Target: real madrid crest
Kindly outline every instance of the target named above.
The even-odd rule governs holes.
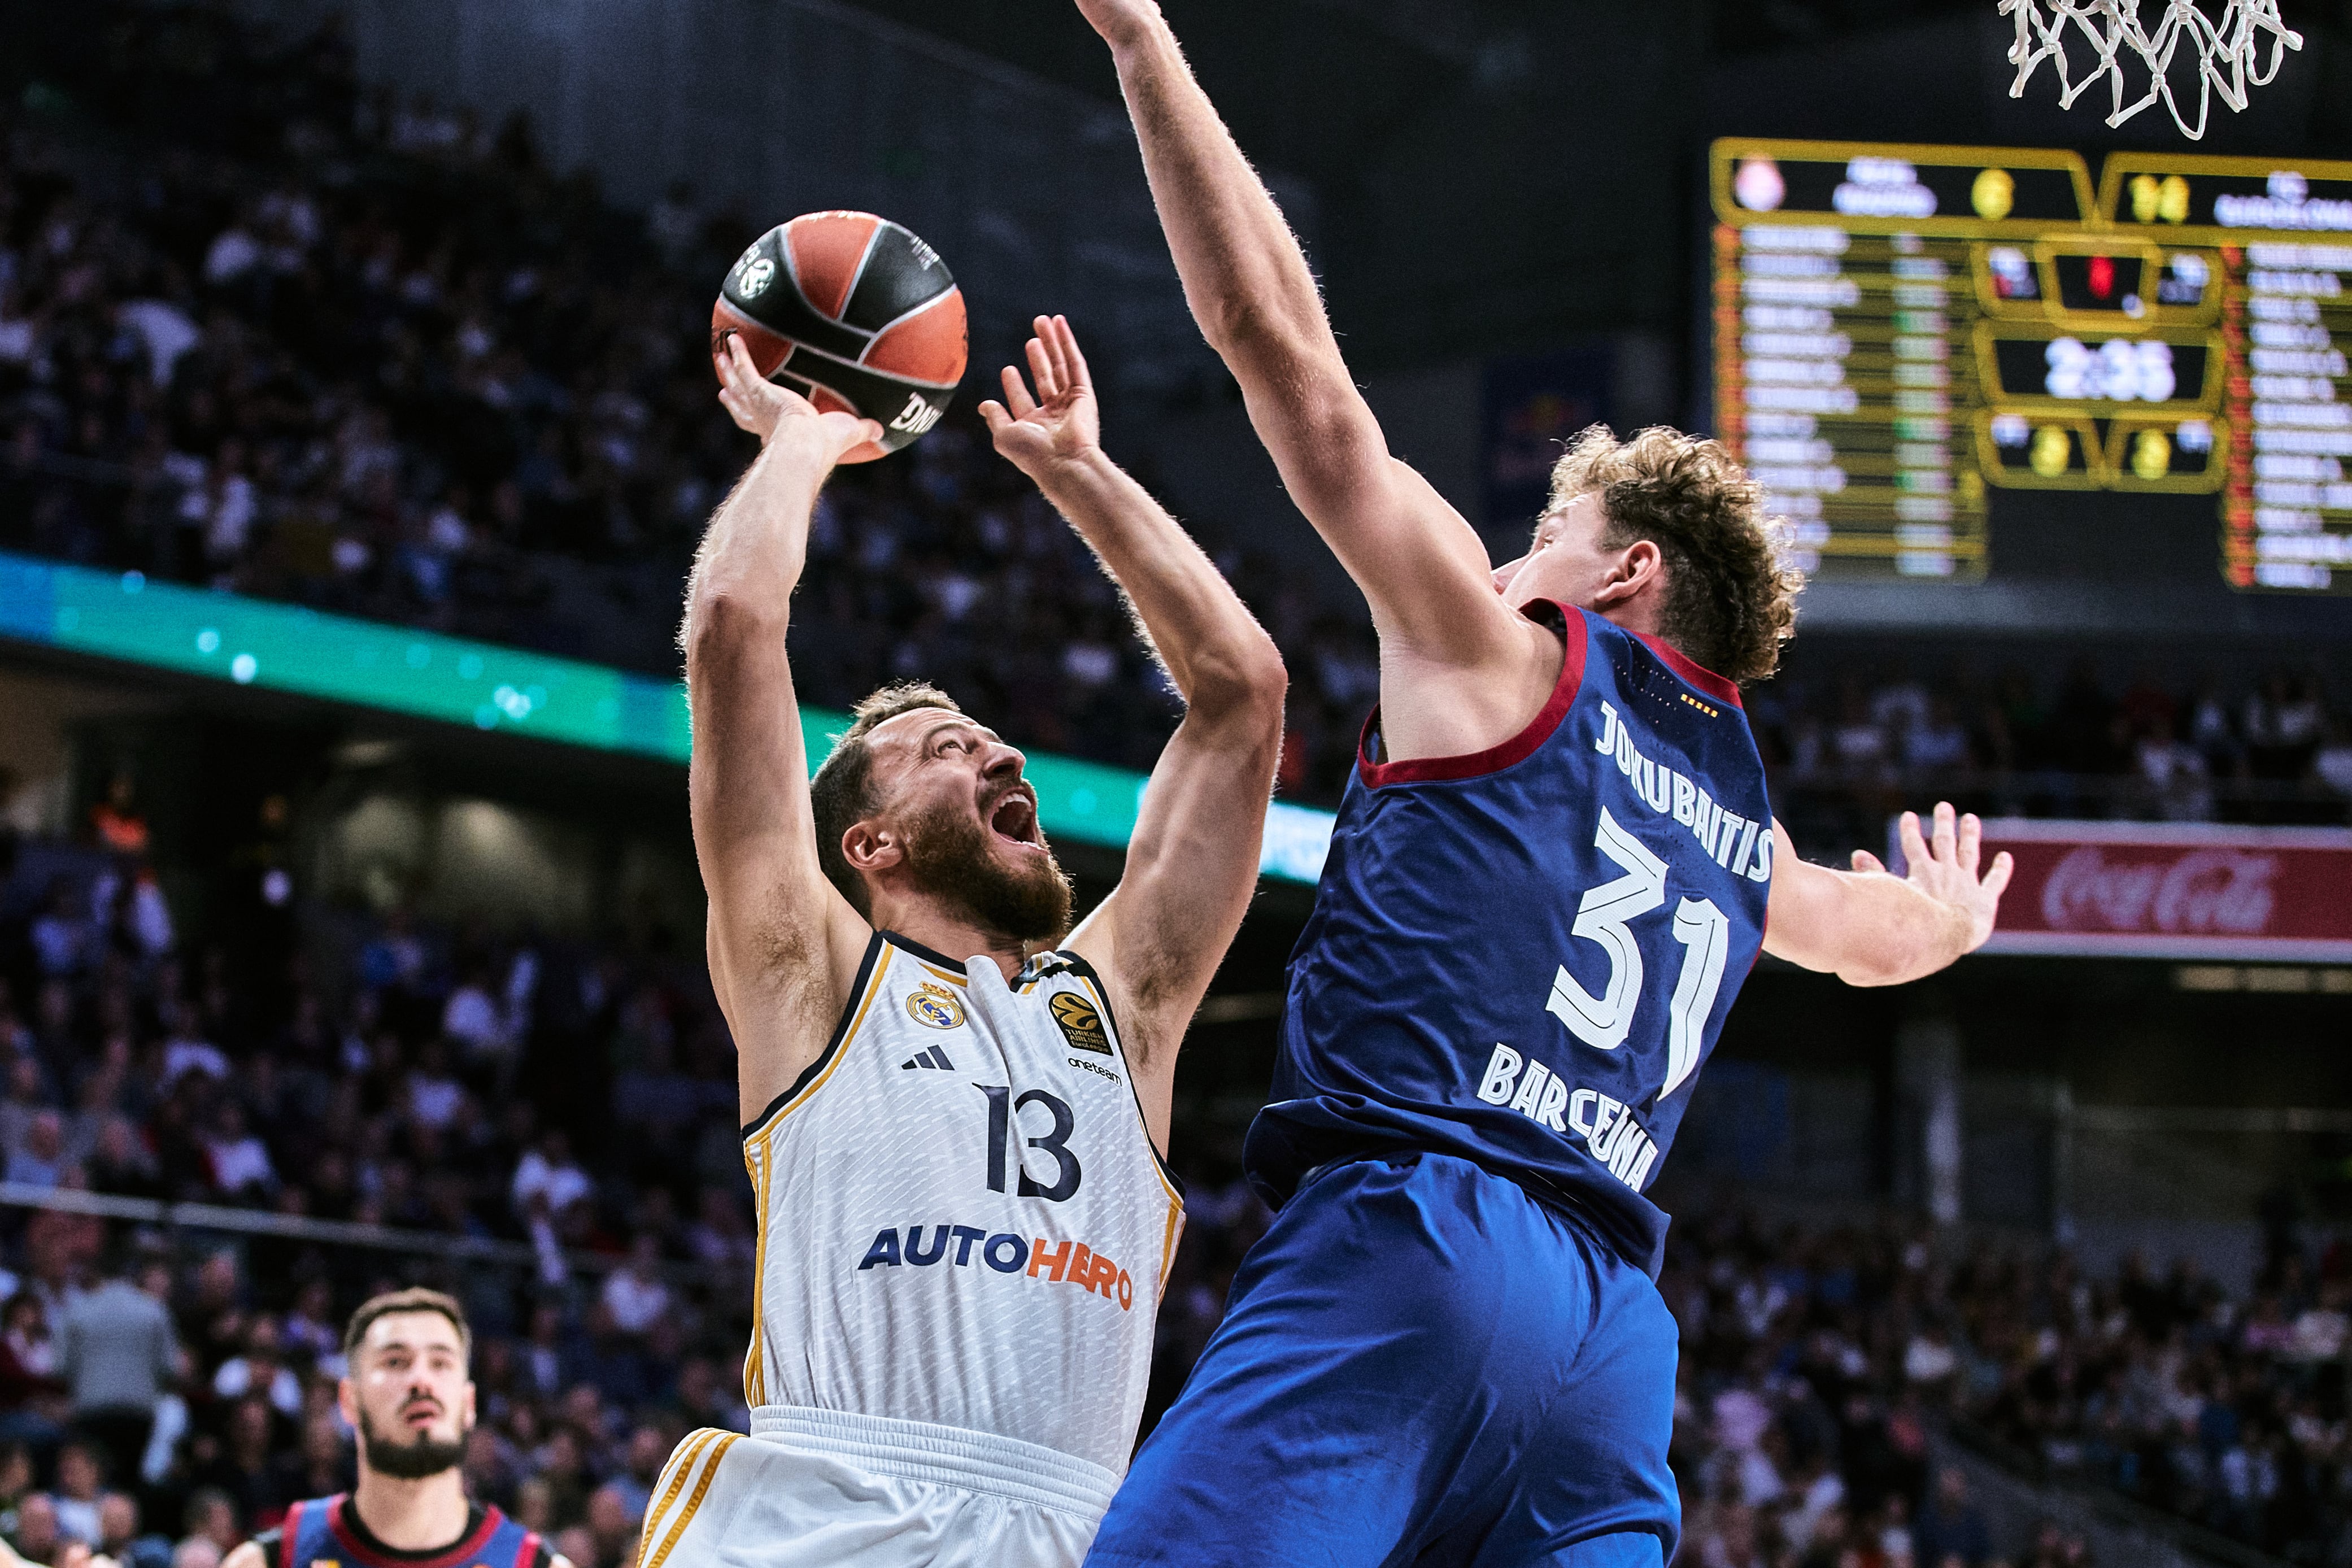
[[[1072,1047],[1078,1050],[1108,1055],[1113,1053],[1097,1008],[1083,996],[1072,992],[1062,992],[1051,996],[1049,1011]]]
[[[965,1021],[961,1002],[950,988],[925,982],[908,998],[908,1009],[911,1016],[918,1022],[935,1028],[949,1029],[961,1026]]]

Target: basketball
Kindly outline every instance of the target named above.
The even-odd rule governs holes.
[[[939,253],[899,224],[863,212],[832,211],[797,216],[761,236],[730,268],[712,312],[710,346],[715,360],[730,333],[740,335],[760,374],[804,395],[821,411],[845,411],[874,419],[885,427],[884,437],[852,449],[843,462],[870,461],[907,445],[935,425],[944,413],[967,365],[966,310],[961,291]]]

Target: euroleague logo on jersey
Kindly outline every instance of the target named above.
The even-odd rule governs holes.
[[[1113,1053],[1097,1009],[1085,998],[1074,993],[1064,992],[1055,994],[1048,1003],[1049,1011],[1073,1049],[1105,1055]]]
[[[961,1026],[965,1020],[961,1002],[949,988],[925,982],[908,998],[908,1012],[917,1021],[933,1028],[949,1029]]]

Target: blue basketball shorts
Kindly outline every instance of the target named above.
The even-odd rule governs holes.
[[[1361,1568],[1405,1564],[1473,1568],[1658,1568],[1672,1557],[1681,1527],[1678,1491],[1668,1464],[1676,1364],[1675,1325],[1652,1281],[1576,1222],[1507,1181],[1454,1156],[1423,1153],[1356,1160],[1321,1170],[1292,1197],[1236,1274],[1226,1313],[1174,1405],[1141,1447],[1086,1561],[1090,1568],[1165,1563],[1197,1568]]]

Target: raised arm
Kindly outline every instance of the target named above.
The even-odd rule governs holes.
[[[1151,774],[1119,886],[1075,931],[1068,945],[1093,964],[1108,986],[1154,1142],[1166,1149],[1175,1058],[1185,1029],[1241,921],[1256,883],[1263,827],[1280,747],[1285,673],[1277,649],[1202,551],[1135,480],[1107,459],[1098,444],[1098,414],[1085,361],[1066,320],[1039,318],[1027,350],[1034,397],[1013,368],[1003,371],[1005,402],[981,405],[998,450],[1023,469],[1085,540],[1129,600],[1142,631],[1188,708]]]
[[[785,648],[790,601],[804,563],[809,523],[817,490],[841,455],[876,433],[872,422],[836,413],[818,414],[807,402],[761,377],[740,341],[730,335],[719,357],[722,402],[740,426],[761,437],[762,450],[709,523],[690,578],[682,630],[694,742],[688,779],[693,834],[709,903],[707,943],[709,972],[738,1049],[740,1100],[746,1122],[759,1115],[822,1050],[854,979],[869,931],[820,868],[809,790],[810,769]]]
[[[1244,392],[1249,415],[1295,500],[1365,593],[1382,641],[1384,665],[1393,669],[1396,655],[1448,668],[1486,666],[1517,658],[1525,637],[1492,590],[1488,552],[1468,523],[1417,473],[1391,456],[1377,421],[1349,376],[1305,257],[1278,209],[1193,78],[1154,0],[1078,0],[1079,8],[1111,47],[1158,209],[1193,315]]]
[[[1949,803],[1935,808],[1932,843],[1924,838],[1917,815],[1905,812],[1899,826],[1907,874],[1897,879],[1865,849],[1853,852],[1853,871],[1845,872],[1801,861],[1785,830],[1774,823],[1774,869],[1769,892],[1765,951],[1806,968],[1831,973],[1857,986],[1897,984],[1932,973],[1981,945],[1993,931],[2000,898],[2012,873],[2011,857],[2002,851],[1979,877],[1981,824],[1972,813],[1956,818]]]

